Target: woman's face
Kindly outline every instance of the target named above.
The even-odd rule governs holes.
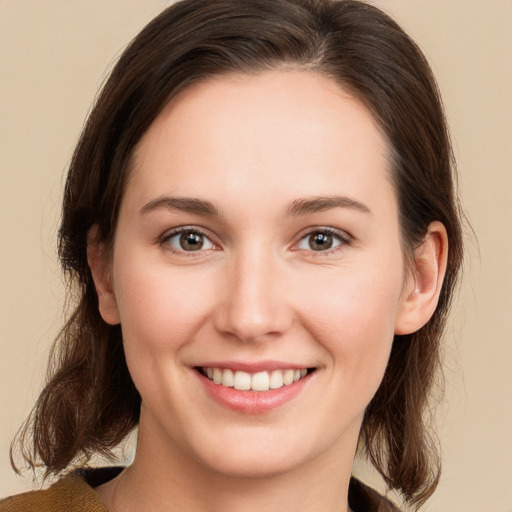
[[[327,78],[308,72],[276,71],[254,76],[226,76],[191,86],[174,99],[153,123],[136,150],[133,169],[121,207],[112,260],[112,308],[101,308],[104,319],[111,323],[121,322],[128,366],[143,401],[140,432],[141,445],[230,476],[276,474],[303,465],[353,456],[364,411],[380,384],[410,286],[405,280],[396,200],[388,170],[387,143],[367,109]]]

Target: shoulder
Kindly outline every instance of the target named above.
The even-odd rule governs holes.
[[[91,485],[95,485],[100,480],[92,470],[78,470],[62,478],[45,490],[37,490],[13,496],[0,501],[0,512],[97,512],[108,512],[100,498]]]
[[[353,477],[350,482],[349,493],[349,503],[354,512],[401,512],[398,508],[387,499],[373,489]]]

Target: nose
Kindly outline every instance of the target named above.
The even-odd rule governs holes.
[[[282,266],[278,260],[266,251],[260,249],[246,251],[228,264],[229,268],[223,273],[221,287],[222,291],[219,295],[214,321],[217,331],[234,336],[238,339],[245,342],[261,341],[278,337],[286,332],[292,324],[293,319],[292,310],[286,298],[286,282]]]

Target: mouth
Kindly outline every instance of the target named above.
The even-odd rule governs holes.
[[[216,385],[241,391],[265,392],[289,386],[302,380],[315,371],[315,368],[289,368],[277,369],[252,373],[244,371],[227,368],[211,367],[196,367],[197,371]]]

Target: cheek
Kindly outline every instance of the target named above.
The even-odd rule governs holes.
[[[196,280],[182,272],[173,272],[170,267],[164,268],[160,265],[151,266],[144,262],[123,261],[122,265],[117,265],[118,273],[114,277],[116,295],[121,323],[126,360],[132,378],[144,401],[152,404],[152,408],[165,410],[173,400],[171,390],[179,383],[191,376],[184,374],[181,356],[192,342],[203,324],[208,306],[206,296],[211,296],[211,292],[205,294],[205,286],[198,287]]]
[[[403,273],[396,264],[372,270],[371,266],[353,267],[345,269],[334,269],[321,275],[317,272],[308,278],[304,273],[300,283],[294,291],[301,305],[300,309],[307,313],[314,325],[320,326],[324,332],[331,333],[330,337],[357,338],[364,333],[385,331],[392,334],[397,313],[399,308],[402,290]],[[303,292],[310,289],[310,293]],[[371,338],[366,340],[371,343]]]
[[[140,352],[151,351],[156,357],[170,349],[176,350],[190,339],[200,326],[205,316],[205,311],[209,306],[207,297],[212,297],[212,292],[208,290],[210,281],[194,273],[180,272],[173,271],[172,267],[162,267],[162,265],[149,265],[143,261],[139,262],[135,261],[125,261],[118,268],[118,273],[114,277],[115,289],[126,351],[136,350]]]
[[[309,295],[309,301],[303,303],[302,310],[308,312],[303,317],[303,323],[328,353],[332,361],[333,375],[351,384],[351,392],[359,389],[365,396],[365,400],[369,401],[375,392],[383,376],[388,360],[394,336],[395,322],[399,306],[402,287],[402,274],[399,268],[388,267],[390,272],[373,273],[368,271],[337,272],[320,283],[317,279],[315,285],[321,287],[321,293]]]

